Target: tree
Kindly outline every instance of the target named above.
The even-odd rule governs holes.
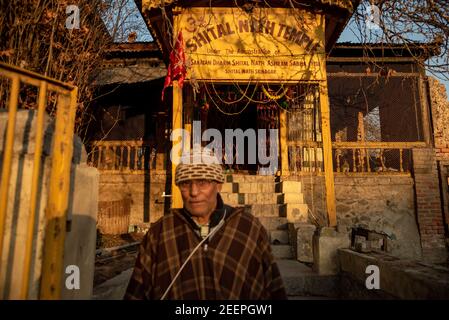
[[[105,52],[114,41],[134,40],[139,32],[146,28],[133,19],[129,20],[135,13],[128,0],[0,0],[0,61],[14,65],[78,86],[79,92],[75,129],[77,134],[84,137],[92,117],[89,106],[94,97],[95,88],[92,84],[101,67]],[[22,107],[31,109],[36,107],[37,88],[23,86],[21,90],[19,101]],[[0,108],[5,108],[6,101],[3,97],[8,95],[9,84],[0,80]],[[54,95],[50,94],[47,110],[51,115],[55,110],[56,101]],[[79,24],[73,23],[75,16],[79,12]],[[75,5],[77,10],[71,10]]]
[[[381,43],[386,46],[397,45],[403,45],[412,52],[417,43],[426,52],[436,56],[424,62],[420,56],[415,56],[418,62],[431,73],[436,74],[445,80],[449,80],[449,6],[446,0],[362,0],[348,27],[359,42],[368,44],[374,42]]]

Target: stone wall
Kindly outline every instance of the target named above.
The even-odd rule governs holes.
[[[340,230],[350,231],[351,227],[362,227],[379,232],[386,233],[389,237],[388,244],[390,252],[398,257],[421,258],[420,236],[416,222],[414,200],[413,178],[408,175],[382,174],[373,174],[359,175],[340,173],[335,173],[335,185],[337,220]],[[292,177],[288,178],[302,181],[305,201],[317,217],[325,217],[326,213],[324,176],[310,176]]]
[[[165,171],[161,170],[153,170],[148,174],[142,174],[110,173],[102,172],[100,175],[99,201],[109,201],[127,198],[131,199],[131,208],[130,225],[145,228],[162,216],[165,210],[169,205],[170,198],[162,196],[165,190],[165,194],[169,194],[167,187],[167,176]]]
[[[67,217],[67,228],[62,275],[62,299],[90,299],[93,291],[93,284],[96,234],[95,230],[97,209],[98,181],[98,171],[86,165],[86,153],[80,139],[75,136],[71,173],[71,181]],[[0,263],[1,276],[0,283],[0,299],[19,299],[22,282],[24,256],[30,211],[31,183],[35,151],[36,117],[36,112],[32,110],[19,110],[17,115],[7,212],[6,216],[3,252]],[[48,117],[44,118],[44,138],[41,170],[38,185],[36,219],[33,238],[32,261],[28,299],[37,299],[39,295],[41,272],[46,221],[45,216],[45,210],[48,197],[48,188],[51,164],[51,157],[54,122]],[[69,265],[77,265],[80,270],[80,290],[65,290],[65,268]],[[9,113],[0,111],[0,168],[2,164],[5,133]]]
[[[406,175],[398,175],[348,176],[337,174],[335,178],[335,185],[337,205],[337,216],[339,225],[348,227],[357,226],[387,234],[389,238],[388,243],[389,253],[399,257],[421,258],[421,248],[419,234],[416,222],[414,204],[413,179]]]

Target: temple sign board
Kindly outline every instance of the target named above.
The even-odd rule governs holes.
[[[290,8],[254,8],[247,10],[237,7],[189,7],[180,9],[174,16],[174,41],[182,31],[185,46],[187,80],[226,83],[240,82],[245,83],[258,83],[294,84],[302,82],[319,82],[319,87],[321,122],[323,138],[324,164],[327,209],[329,225],[336,226],[336,215],[332,157],[332,146],[330,136],[329,107],[327,95],[325,33],[325,18],[324,14],[306,10]],[[281,110],[280,115],[280,148],[282,175],[288,175],[288,153],[286,119],[286,110]],[[182,90],[175,80],[173,88],[173,128],[182,128],[182,123],[178,114],[182,114]],[[183,206],[172,181],[174,193],[172,207]],[[176,167],[172,166],[173,177]]]
[[[304,81],[316,81],[325,80],[325,73],[324,16],[299,9],[285,8],[255,8],[249,13],[240,8],[195,8],[183,8],[181,12],[176,18],[175,24],[182,33],[185,43],[185,51],[188,63],[187,78],[200,80],[239,81],[245,82],[256,81],[262,81],[282,83]]]

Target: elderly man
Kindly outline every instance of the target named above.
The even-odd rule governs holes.
[[[182,157],[175,174],[175,182],[181,191],[184,207],[180,209],[174,209],[151,226],[141,245],[134,270],[125,295],[125,299],[247,299],[251,300],[272,299],[286,299],[286,294],[279,271],[272,254],[267,232],[256,217],[240,208],[233,208],[223,203],[219,193],[224,179],[222,167],[210,153],[202,151],[200,161],[190,156]]]

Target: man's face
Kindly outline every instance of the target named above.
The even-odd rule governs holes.
[[[191,181],[186,181],[179,184],[184,205],[187,210],[194,216],[200,218],[209,218],[210,214],[214,211],[217,205],[217,194],[221,189],[222,185],[214,181],[206,180],[189,180]]]

